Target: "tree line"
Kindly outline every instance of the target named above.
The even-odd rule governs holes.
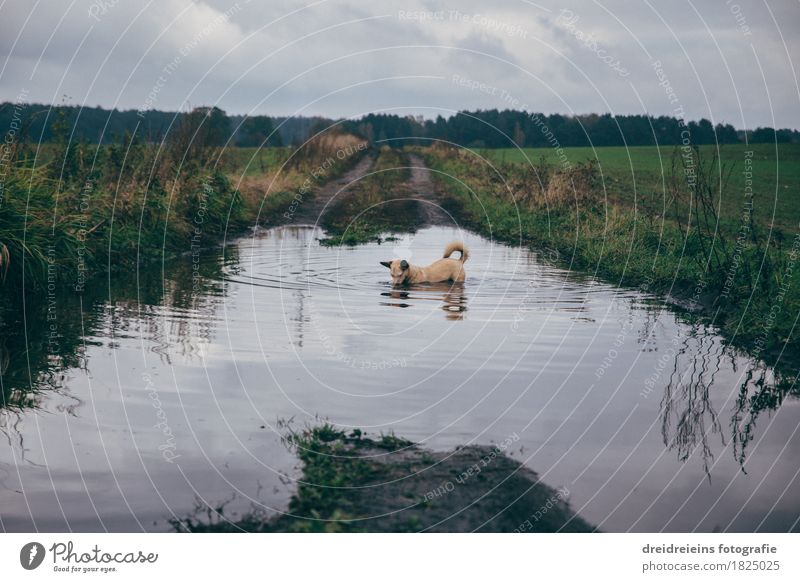
[[[373,143],[399,147],[410,144],[421,145],[442,141],[474,148],[539,147],[681,145],[689,141],[694,145],[740,143],[800,143],[799,130],[759,127],[748,131],[738,130],[729,124],[712,124],[710,120],[687,121],[669,116],[591,114],[583,115],[542,114],[513,110],[489,110],[463,111],[449,117],[438,116],[434,119],[390,114],[369,114],[355,120],[334,120],[322,117],[286,117],[229,115],[218,107],[198,107],[189,112],[120,110],[66,105],[0,103],[0,128],[8,128],[19,115],[28,138],[36,142],[53,142],[58,123],[69,125],[72,139],[89,143],[111,143],[129,134],[151,142],[160,141],[187,116],[203,117],[204,143],[217,145],[260,146],[299,145],[312,135],[330,128],[355,134]]]
[[[556,114],[547,115],[514,110],[492,110],[464,111],[447,118],[441,116],[427,120],[417,117],[380,114],[370,114],[360,119],[343,123],[346,129],[373,142],[399,146],[410,141],[414,143],[429,143],[433,140],[450,142],[464,146],[478,148],[536,147],[625,146],[680,145],[688,141],[695,145],[741,143],[800,143],[800,131],[788,129],[758,128],[746,131],[738,130],[729,124],[712,124],[709,120],[687,121],[669,116],[591,114],[571,116]]]
[[[170,134],[186,124],[203,128],[203,144],[215,146],[231,145],[247,147],[264,145],[278,146],[304,139],[312,125],[319,122],[322,118],[278,118],[266,116],[253,116],[231,115],[216,107],[197,107],[188,112],[120,110],[110,110],[99,107],[81,107],[69,105],[50,106],[43,104],[18,104],[3,101],[0,105],[0,131],[11,126],[20,126],[28,139],[34,142],[50,143],[57,140],[61,134],[61,126],[68,125],[70,138],[74,141],[109,144],[118,142],[127,135],[149,142],[160,142]]]

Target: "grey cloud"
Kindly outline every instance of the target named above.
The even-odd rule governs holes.
[[[507,0],[492,4],[471,0],[448,6],[435,0],[394,1],[371,4],[349,0],[321,2],[236,0],[159,0],[142,12],[143,3],[103,0],[77,0],[73,6],[54,0],[43,0],[25,23],[33,4],[9,1],[0,10],[0,50],[5,64],[0,81],[0,100],[14,99],[23,87],[34,101],[59,101],[64,93],[75,103],[139,108],[167,66],[179,56],[180,64],[170,73],[154,106],[165,110],[211,102],[231,111],[288,114],[304,108],[304,113],[339,116],[397,107],[432,116],[436,111],[506,106],[496,95],[454,87],[451,76],[457,72],[499,87],[540,111],[672,114],[673,110],[652,68],[653,60],[660,61],[689,118],[707,117],[741,126],[772,125],[800,127],[798,93],[792,57],[799,53],[800,7],[790,0],[766,3],[755,0],[707,3],[607,0],[601,3],[577,0],[568,4]],[[595,37],[606,53],[617,57],[630,74],[623,78],[556,21],[562,8],[579,15],[578,28]],[[400,12],[445,13],[445,18],[400,19]],[[89,16],[93,6],[109,6],[97,19]],[[265,101],[267,95],[300,73],[305,73]],[[456,48],[396,48],[404,46],[436,46]],[[413,76],[436,77],[419,79],[388,79]],[[267,25],[294,10],[299,12]]]

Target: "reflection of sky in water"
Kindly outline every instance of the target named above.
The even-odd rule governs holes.
[[[291,492],[290,478],[297,475],[296,461],[280,442],[277,419],[313,422],[316,417],[374,432],[392,431],[437,449],[503,440],[515,432],[521,437],[513,456],[536,470],[547,484],[568,488],[574,509],[606,530],[788,529],[798,516],[797,447],[798,401],[789,397],[777,410],[761,412],[746,448],[745,474],[738,462],[743,430],[731,429],[747,361],[730,354],[708,329],[686,325],[639,294],[577,278],[543,264],[525,250],[489,244],[473,234],[465,237],[472,251],[463,288],[438,285],[392,290],[380,261],[400,256],[424,265],[439,257],[446,242],[462,233],[434,228],[388,243],[341,249],[320,247],[309,229],[282,229],[240,242],[221,276],[206,264],[200,297],[191,295],[191,273],[172,267],[144,291],[111,289],[116,301],[83,305],[64,304],[59,324],[97,330],[74,347],[80,355],[58,382],[64,388],[35,395],[39,410],[14,410],[3,419],[8,441],[0,459],[0,516],[4,529],[165,529],[165,518],[190,511],[196,497],[215,504],[238,492],[228,511],[240,510],[256,499],[267,507],[284,508]],[[16,356],[5,363],[5,380],[27,373]],[[744,428],[750,419],[746,409],[737,422]]]

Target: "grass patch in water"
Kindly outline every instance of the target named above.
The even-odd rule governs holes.
[[[239,519],[227,519],[223,507],[199,507],[193,515],[170,522],[177,531],[208,532],[254,531],[259,532],[343,532],[490,531],[586,532],[594,529],[569,509],[567,489],[555,490],[541,483],[535,473],[509,456],[514,441],[511,437],[497,446],[467,446],[445,453],[429,451],[393,434],[370,438],[359,430],[347,432],[328,424],[290,433],[286,440],[303,462],[303,473],[285,515],[272,516],[255,509]]]

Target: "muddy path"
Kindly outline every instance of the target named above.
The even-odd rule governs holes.
[[[408,160],[411,171],[410,179],[403,185],[409,196],[418,201],[419,221],[419,226],[451,226],[457,221],[445,210],[446,206],[443,198],[434,185],[432,178],[431,171],[426,165],[421,157],[415,154],[408,154]]]
[[[363,214],[364,219],[373,220],[375,225],[395,222],[398,230],[423,228],[429,226],[448,226],[457,224],[457,220],[447,210],[446,200],[433,183],[431,171],[419,155],[412,153],[399,153],[395,152],[396,160],[387,161],[387,153],[370,152],[345,174],[321,187],[314,195],[302,204],[295,216],[295,221],[300,224],[320,225],[327,229],[338,224],[349,224],[354,217],[359,216],[370,207],[376,207],[376,200],[393,203],[389,205],[379,205],[378,214],[384,213],[390,215],[378,217],[371,214]]]
[[[319,225],[323,215],[349,196],[351,186],[370,173],[375,164],[376,158],[375,153],[369,152],[358,161],[355,166],[339,177],[326,183],[312,194],[308,195],[294,214],[294,223],[299,224]]]
[[[494,446],[464,446],[448,452],[430,451],[394,435],[385,435],[378,439],[367,438],[358,430],[348,435],[329,424],[288,437],[303,464],[303,475],[285,513],[272,514],[256,510],[236,520],[219,519],[209,522],[201,513],[171,522],[175,530],[193,532],[514,532],[590,532],[596,529],[571,509],[566,488],[555,489],[543,483],[537,474],[510,456],[515,442],[511,437]]]

